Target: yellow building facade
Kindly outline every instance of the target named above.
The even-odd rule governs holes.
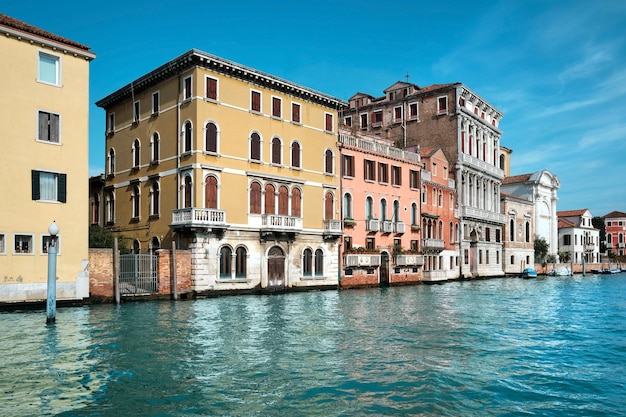
[[[197,50],[191,50],[118,90],[96,103],[106,111],[106,181],[102,201],[105,226],[128,239],[135,252],[148,252],[155,249],[175,247],[192,250],[192,286],[195,291],[281,290],[286,288],[336,286],[338,282],[338,239],[341,235],[337,137],[337,109],[345,103],[330,96],[273,76]]]
[[[35,27],[0,13],[0,49],[3,54],[0,64],[0,146],[0,193],[3,197],[0,206],[0,302],[35,301],[46,299],[49,237],[48,227],[54,221],[59,225],[57,268],[57,299],[81,299],[89,296],[88,267],[88,226],[86,197],[88,190],[88,136],[89,62],[96,57],[88,47]]]

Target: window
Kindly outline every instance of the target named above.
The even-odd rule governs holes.
[[[41,253],[45,255],[47,255],[49,251],[49,247],[52,246],[53,239],[52,236],[48,235],[42,235],[41,238]],[[56,252],[59,256],[61,254],[60,247],[61,249],[60,240],[61,242],[60,236],[57,235],[54,244],[56,248]]]
[[[218,179],[214,176],[210,175],[205,178],[205,208],[216,209],[218,208]]]
[[[416,203],[412,203],[411,208],[411,224],[412,226],[416,226],[419,225],[418,218],[418,208]]]
[[[355,168],[354,163],[354,157],[350,155],[343,155],[343,163],[342,165],[343,173],[342,173],[344,177],[354,177],[354,172]]]
[[[113,134],[115,129],[115,115],[114,113],[110,113],[108,116],[107,123],[107,133],[109,134]]]
[[[525,224],[525,242],[530,242],[530,223],[527,221]]]
[[[257,112],[261,112],[261,92],[251,90],[251,111]]]
[[[403,109],[402,107],[398,106],[399,107],[394,107],[393,112],[394,110],[394,122],[398,122],[402,121]]]
[[[280,165],[282,162],[282,144],[280,138],[276,137],[275,136],[272,140],[271,145],[271,163],[274,164]]]
[[[140,143],[139,139],[135,139],[133,143],[132,151],[133,161],[133,168],[139,168],[140,164]]]
[[[154,132],[151,139],[151,163],[157,163],[159,160],[160,148],[159,150],[160,144],[160,138],[158,133]]]
[[[183,184],[183,208],[191,208],[192,206],[192,180],[190,175],[186,175],[184,178]]]
[[[251,134],[250,141],[250,159],[253,161],[260,161],[261,157],[261,139],[259,134],[255,132]]]
[[[367,181],[375,181],[375,162],[371,160],[364,160],[364,179]]]
[[[60,116],[57,114],[42,111],[38,111],[38,140],[41,141],[55,143],[60,143]]]
[[[133,103],[133,122],[134,124],[138,124],[140,121],[140,101],[138,100]]]
[[[443,207],[443,195],[442,190],[438,190],[438,205],[439,207]]]
[[[410,243],[410,249],[413,251],[418,251],[418,240],[411,240]]]
[[[132,191],[131,195],[132,209],[132,218],[135,219],[139,219],[140,215],[140,190],[138,185],[134,185]]]
[[[303,251],[302,266],[302,272],[303,276],[311,276],[312,274],[312,253],[311,249],[307,248]]]
[[[371,119],[372,126],[380,126],[382,123],[382,111],[378,110],[380,111],[376,111],[372,112]]]
[[[107,162],[108,174],[110,175],[114,175],[115,173],[115,152],[113,148],[110,148],[107,158]]]
[[[155,180],[152,184],[150,192],[150,216],[158,216],[160,212],[160,197],[159,182]]]
[[[344,194],[343,210],[343,214],[344,218],[352,218],[352,198],[351,194],[348,193]]]
[[[115,196],[113,190],[106,191],[105,200],[106,220],[107,224],[114,224],[115,220]]]
[[[152,109],[151,113],[153,116],[158,114],[160,110],[160,93],[159,91],[152,93]]]
[[[291,203],[291,216],[296,217],[301,217],[301,193],[300,189],[296,188],[294,188],[293,190],[292,188]]]
[[[447,96],[437,97],[437,114],[439,115],[448,113],[447,112]]]
[[[366,129],[368,126],[368,115],[367,113],[364,113],[360,114],[360,121],[361,129]]]
[[[345,251],[350,251],[352,248],[352,237],[350,236],[344,236],[344,247]]]
[[[387,219],[387,202],[384,198],[380,200],[380,220],[382,221],[386,221]]]
[[[328,132],[333,132],[334,130],[334,124],[333,115],[329,113],[325,113],[325,130]]]
[[[370,250],[374,250],[375,248],[375,238],[373,237],[367,237],[366,240],[366,249]]]
[[[265,214],[275,214],[275,187],[271,184],[266,184],[265,189],[265,205],[264,210]]]
[[[423,186],[422,189],[422,204],[427,204],[427,190],[426,186]]]
[[[253,182],[250,186],[250,203],[249,201],[250,209],[250,214],[261,214],[261,185],[257,182]]]
[[[286,186],[280,186],[278,192],[278,214],[280,215],[287,216],[289,213],[289,195],[288,190]]]
[[[333,174],[334,170],[333,169],[333,159],[334,159],[332,151],[328,148],[325,152],[325,156],[324,161],[325,161],[324,172],[327,174]]]
[[[276,97],[272,97],[272,116],[277,118],[281,118],[282,116],[282,101],[280,98]]]
[[[298,142],[294,141],[291,146],[291,164],[292,168],[300,168],[301,150],[300,144]]]
[[[192,96],[192,77],[190,76],[183,79],[183,100],[191,100]]]
[[[496,229],[495,232],[496,242],[501,242],[501,231],[500,229]]]
[[[437,164],[433,162],[432,165],[432,174],[433,176],[437,176],[438,175]]]
[[[315,275],[318,276],[323,276],[323,272],[324,258],[323,252],[320,248],[315,251]]]
[[[0,254],[6,254],[6,253],[5,234],[1,234],[0,232]]]
[[[218,98],[218,80],[207,76],[205,79],[205,97],[210,100],[217,100]]]
[[[409,118],[412,119],[417,119],[418,117],[418,103],[416,102],[412,103],[409,103]]]
[[[53,173],[33,170],[31,172],[32,186],[32,200],[55,201],[66,203],[66,188],[67,178],[66,174]]]
[[[231,266],[232,262],[232,250],[228,247],[225,246],[220,249],[220,279],[228,279],[232,278]]]
[[[389,182],[388,179],[388,172],[389,172],[388,168],[388,164],[380,163],[379,164],[378,181],[381,183],[387,184]]]
[[[27,234],[15,234],[14,237],[14,253],[19,254],[30,254],[34,253],[33,246],[33,235]]]
[[[392,184],[395,186],[399,186],[402,184],[401,173],[401,167],[397,166],[392,166]]]
[[[485,241],[490,242],[491,240],[490,229],[491,228],[487,227],[485,229]]]
[[[447,167],[443,167],[443,179],[448,179],[448,169]]]
[[[92,213],[92,224],[99,224],[100,204],[100,196],[97,192],[93,194]]]
[[[59,57],[41,52],[39,52],[38,73],[38,81],[54,85],[60,85],[61,83],[60,59]]]
[[[235,278],[245,278],[247,274],[247,252],[245,248],[240,246],[236,250],[236,259]]]
[[[344,117],[344,126],[351,127],[352,125],[352,116],[348,116]]]
[[[297,103],[292,103],[291,120],[295,123],[301,123],[301,105]]]
[[[187,121],[184,123],[183,134],[183,153],[190,152],[191,152],[192,148],[192,125],[191,121]]]
[[[509,224],[509,241],[513,242],[514,240],[515,242],[515,224],[514,219],[510,219]]]
[[[419,189],[419,178],[418,171],[412,170],[410,170],[410,188],[413,189]]]
[[[324,207],[324,220],[330,220],[334,219],[334,197],[333,193],[329,191],[330,192],[326,192],[325,196]]]
[[[563,236],[563,244],[566,246],[571,245],[571,235],[567,234]]]
[[[207,122],[205,129],[205,148],[206,152],[213,153],[218,153],[218,130],[216,124],[212,122]]]
[[[375,218],[374,211],[374,205],[372,197],[369,196],[366,198],[365,213],[366,220],[369,220]]]

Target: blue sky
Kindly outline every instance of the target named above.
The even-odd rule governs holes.
[[[626,212],[626,8],[626,0],[587,1],[578,0],[436,1],[397,0],[391,3],[368,1],[256,1],[216,2],[211,0],[179,2],[155,0],[92,2],[60,1],[51,13],[48,1],[12,1],[0,7],[0,12],[89,46],[97,56],[90,66],[90,176],[104,171],[104,111],[92,103],[188,50],[195,48],[267,72],[345,100],[358,91],[378,96],[388,86],[410,74],[410,81],[421,86],[460,81],[504,113],[502,144],[512,149],[512,175],[548,169],[560,178],[558,210],[589,208],[596,217],[614,210]]]

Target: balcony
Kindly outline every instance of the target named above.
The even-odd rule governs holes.
[[[369,232],[378,232],[379,230],[380,224],[378,220],[376,219],[369,219],[367,220],[366,221],[366,230]]]
[[[420,154],[399,149],[382,142],[378,142],[372,139],[368,139],[347,134],[339,133],[339,142],[346,146],[347,146],[382,155],[415,163],[420,163]]]
[[[493,165],[467,154],[459,154],[459,161],[463,164],[471,167],[477,170],[488,173],[493,176],[501,180],[504,178],[504,171],[501,169]]]
[[[395,264],[399,266],[420,266],[424,264],[424,259],[423,255],[411,254],[405,254],[403,255],[396,255]]]
[[[302,219],[298,217],[294,217],[290,216],[273,214],[266,214],[262,216],[262,224],[261,229],[265,231],[276,232],[298,232],[302,230]]]
[[[381,262],[381,258],[380,254],[345,254],[344,257],[344,267],[375,267],[379,266]]]
[[[591,243],[587,243],[589,244],[584,244],[584,251],[587,252],[593,252],[595,249],[595,244]]]
[[[442,251],[444,248],[444,241],[441,239],[425,238],[427,239],[423,239],[422,244],[422,249],[425,251]]]
[[[393,224],[394,226],[394,232],[397,234],[404,234],[405,232],[405,228],[406,228],[405,224],[401,222],[398,222]]]
[[[447,272],[444,270],[434,270],[432,271],[423,271],[423,276],[422,280],[425,281],[443,281],[447,280]]]
[[[332,237],[330,238],[338,237],[342,235],[342,224],[341,220],[324,220],[324,226],[323,233],[324,237]]]
[[[485,221],[498,224],[504,224],[506,221],[506,216],[500,213],[466,206],[462,206],[460,212],[461,217],[466,218],[470,218],[482,221]]]
[[[172,222],[170,226],[173,228],[201,228],[205,229],[212,228],[226,228],[226,212],[222,210],[203,208],[184,208],[182,209],[177,209],[172,211]]]
[[[618,247],[620,248],[624,248],[626,247],[626,243],[620,242],[622,243],[618,243]]]
[[[390,221],[386,220],[381,222],[381,228],[383,233],[392,233],[394,230],[394,223]]]

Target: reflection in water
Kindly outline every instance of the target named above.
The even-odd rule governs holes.
[[[62,415],[67,416],[110,416],[243,415],[247,416],[424,415],[515,415],[523,413],[545,415],[617,415],[626,407],[624,396],[626,352],[626,276],[534,280],[506,279],[413,287],[301,293],[269,296],[224,297],[192,301],[133,303],[120,306],[96,306],[58,310],[56,325],[46,326],[43,312],[0,313],[0,416]]]

